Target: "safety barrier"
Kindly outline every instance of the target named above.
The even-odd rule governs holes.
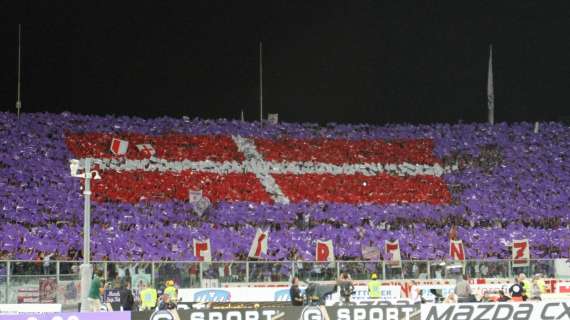
[[[130,262],[94,262],[94,268],[104,271],[105,278],[111,286],[129,281],[135,291],[142,283],[149,283],[159,288],[166,280],[173,279],[180,288],[208,288],[242,286],[263,286],[269,283],[279,283],[286,284],[293,274],[307,281],[328,281],[336,279],[341,271],[348,271],[354,280],[367,280],[374,271],[381,280],[414,279],[454,279],[463,272],[473,278],[493,278],[512,279],[517,273],[533,274],[540,273],[547,278],[570,278],[570,265],[567,259],[530,260],[528,267],[512,267],[512,260],[467,260],[462,262],[452,261],[422,261],[418,260],[402,261],[400,268],[383,261],[346,261],[324,262],[282,261],[231,261],[209,262],[172,262],[168,261]],[[78,302],[80,277],[79,272],[80,261],[53,261],[49,262],[35,261],[0,261],[0,303],[50,303],[73,304]]]

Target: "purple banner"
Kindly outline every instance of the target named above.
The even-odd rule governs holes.
[[[103,319],[108,320],[131,320],[131,312],[81,312],[83,313],[75,312],[72,313],[55,313],[33,314],[5,315],[0,315],[0,320],[101,320]]]

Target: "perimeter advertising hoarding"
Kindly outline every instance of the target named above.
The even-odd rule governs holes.
[[[53,313],[35,314],[31,314],[23,315],[25,314],[13,315],[0,315],[0,320],[131,320],[131,312],[85,312],[79,313],[78,311],[73,313]]]
[[[27,312],[41,313],[60,312],[62,311],[62,304],[0,304],[0,315],[5,314],[17,314]]]
[[[181,310],[171,313],[166,311],[148,312],[138,312],[132,314],[132,320],[409,320],[418,315],[420,310],[420,304],[413,304],[405,303],[403,304],[384,304],[372,306],[349,306],[345,307],[339,306],[330,307],[318,306],[292,307],[294,306],[272,308],[266,307],[255,309],[230,309],[208,310]]]
[[[212,288],[190,289],[179,289],[179,296],[183,302],[263,302],[290,301],[290,290],[288,287],[268,288]],[[381,286],[381,300],[392,300],[401,298],[400,287],[396,286]],[[356,286],[355,291],[350,300],[354,302],[369,300],[368,288],[364,286]],[[339,293],[334,293],[327,298],[327,304],[331,304],[340,301]],[[303,286],[302,290],[306,289]]]
[[[522,320],[570,320],[570,301],[562,301],[523,303],[472,303],[450,304],[425,304],[421,306],[421,320],[454,320],[458,319],[467,320],[507,320],[511,319]]]

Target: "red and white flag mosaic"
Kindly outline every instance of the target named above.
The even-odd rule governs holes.
[[[94,201],[105,201],[136,202],[148,200],[166,201],[173,199],[188,201],[189,190],[203,190],[204,196],[213,201],[244,201],[284,203],[306,201],[317,202],[374,203],[378,204],[399,203],[419,203],[442,204],[451,202],[451,195],[441,176],[447,171],[433,153],[433,141],[428,139],[414,139],[393,141],[375,140],[356,141],[341,139],[266,139],[224,135],[212,136],[196,136],[181,134],[170,134],[155,136],[131,133],[118,135],[103,133],[75,133],[66,135],[66,143],[73,156],[80,159],[92,158],[103,179],[92,182],[93,196]],[[142,147],[130,148],[122,155],[113,154],[110,150],[112,139],[118,137],[132,145]]]

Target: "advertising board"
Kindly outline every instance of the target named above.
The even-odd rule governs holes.
[[[179,295],[183,302],[263,302],[290,301],[289,287],[265,288],[245,288],[239,287],[237,288],[216,288],[194,289],[179,289]],[[400,298],[400,287],[396,286],[381,286],[381,300],[392,300]],[[367,287],[363,286],[356,286],[350,301],[356,302],[370,300]],[[331,304],[339,301],[339,294],[336,292],[327,297],[327,304]],[[306,288],[302,287],[302,291]]]
[[[381,305],[367,306],[336,306],[332,307],[314,306],[295,307],[291,306],[270,308],[272,307],[264,307],[256,309],[230,309],[208,310],[181,310],[174,312],[165,311],[147,312],[137,312],[132,314],[132,320],[241,320],[270,320],[274,319],[287,320],[350,320],[354,319],[361,320],[411,320],[414,314],[419,314],[420,308],[420,304],[411,304],[407,303],[397,304],[386,303]]]
[[[506,320],[510,319],[525,320],[534,320],[538,319],[551,320],[570,320],[570,301],[557,301],[526,303],[471,303],[449,304],[425,304],[421,306],[421,320],[451,320],[455,319],[472,320],[478,319],[497,320]]]

